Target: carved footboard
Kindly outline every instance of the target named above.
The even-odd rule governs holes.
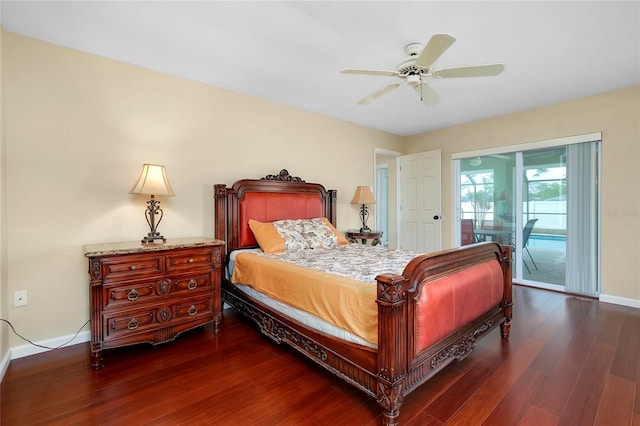
[[[454,360],[463,358],[472,351],[479,339],[499,325],[504,339],[508,339],[512,305],[511,286],[510,247],[502,247],[494,243],[484,243],[417,257],[407,267],[402,275],[378,275],[378,319],[379,337],[378,360],[378,390],[377,399],[383,411],[383,421],[385,425],[396,425],[404,397]]]

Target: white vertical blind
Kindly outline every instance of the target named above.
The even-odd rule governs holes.
[[[597,295],[598,290],[598,192],[597,188],[598,166],[598,142],[585,143],[567,145],[567,239],[566,262],[566,288],[568,292],[590,295]]]

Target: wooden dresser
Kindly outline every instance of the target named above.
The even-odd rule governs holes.
[[[225,243],[219,240],[204,238],[169,239],[166,243],[148,243],[132,242],[86,245],[83,252],[89,261],[91,333],[91,365],[98,369],[103,363],[102,350],[144,342],[157,344],[173,340],[182,332],[211,322],[214,333],[218,333],[222,316],[220,287]]]

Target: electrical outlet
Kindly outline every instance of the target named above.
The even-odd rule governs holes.
[[[26,306],[27,304],[27,293],[26,289],[21,291],[15,291],[14,294],[14,307]]]

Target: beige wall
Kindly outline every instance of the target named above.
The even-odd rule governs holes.
[[[6,216],[5,212],[6,206],[5,198],[6,192],[5,181],[5,175],[4,134],[3,118],[4,106],[3,89],[2,56],[0,54],[0,318],[6,318],[8,310],[8,299],[7,280],[6,275],[7,271],[6,262],[7,258],[6,253]],[[7,325],[0,324],[0,379],[2,376],[2,361],[8,356],[9,350],[9,337]],[[2,51],[3,43],[3,30],[0,26],[0,52]]]
[[[213,183],[231,183],[240,178],[265,176],[287,168],[291,174],[338,191],[338,229],[358,226],[358,208],[349,204],[356,185],[373,184],[374,146],[400,152],[403,138],[152,71],[7,33],[3,37],[4,86],[5,114],[7,239],[8,282],[2,285],[5,293],[28,290],[28,307],[8,308],[7,315],[21,332],[33,341],[73,334],[89,317],[87,264],[82,254],[83,244],[139,239],[149,231],[143,214],[146,198],[127,194],[145,162],[165,164],[176,197],[161,200],[165,215],[159,230],[167,237],[213,235]],[[11,347],[23,343],[11,336]]]
[[[619,298],[632,299],[640,303],[640,219],[640,166],[640,86],[576,100],[412,136],[406,139],[406,153],[414,153],[435,149],[442,149],[442,202],[445,218],[450,218],[443,226],[443,247],[452,246],[453,229],[452,190],[453,177],[451,155],[455,153],[543,140],[594,132],[603,132],[601,189],[602,199],[601,213],[601,272],[602,294]]]

